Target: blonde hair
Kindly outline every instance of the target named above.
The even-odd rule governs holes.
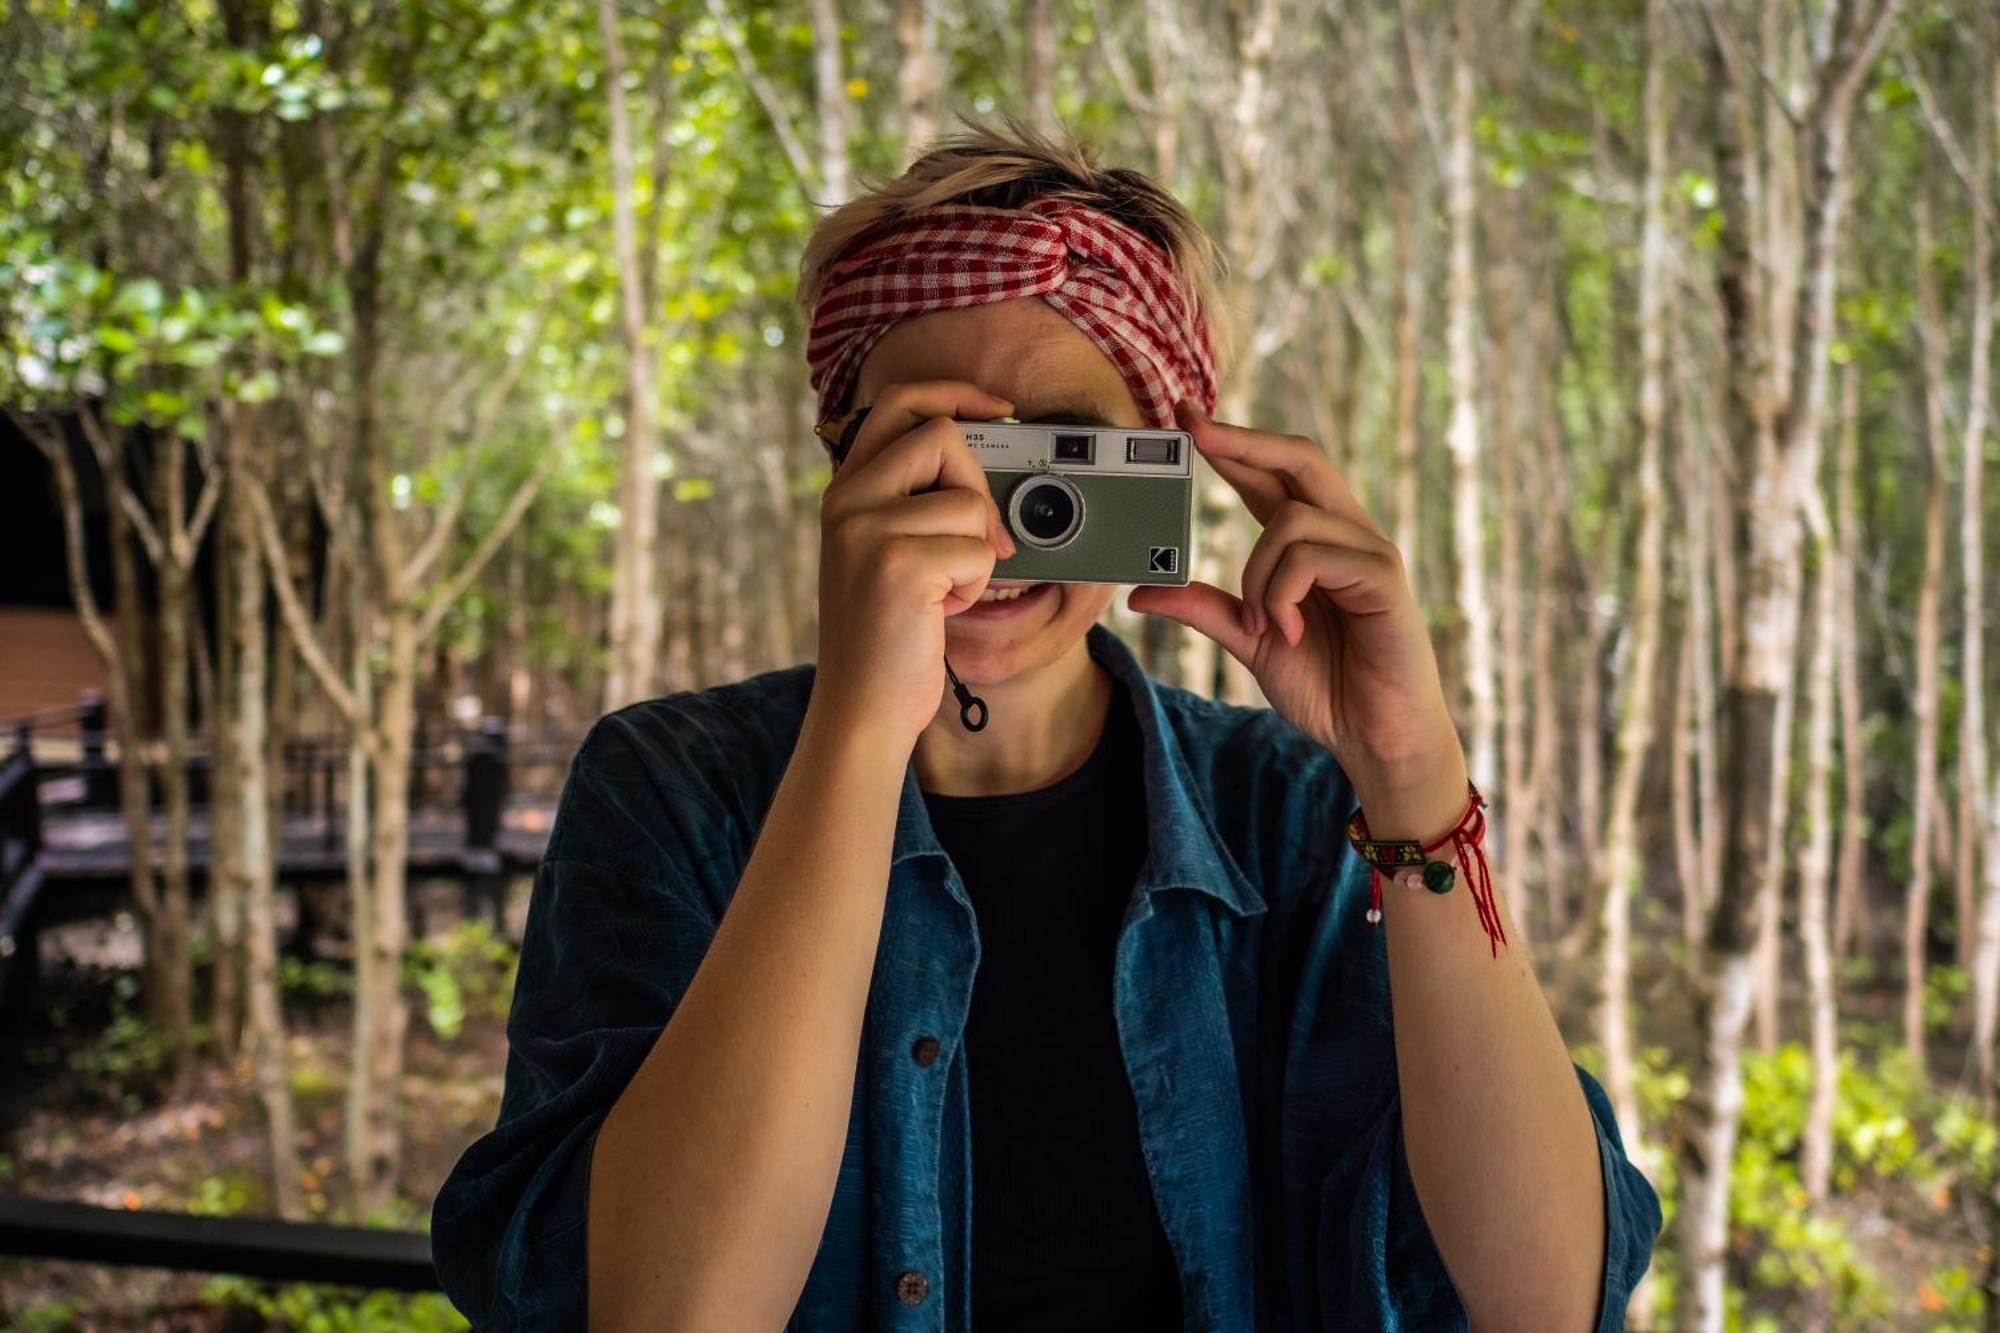
[[[966,203],[1014,209],[1035,198],[1064,198],[1092,207],[1131,227],[1166,250],[1187,301],[1206,316],[1217,380],[1225,378],[1235,343],[1232,323],[1219,296],[1227,265],[1219,245],[1173,195],[1142,172],[1099,166],[1099,148],[1067,130],[1040,132],[1005,112],[1000,129],[960,112],[963,129],[936,140],[894,180],[865,184],[861,193],[820,219],[801,256],[797,298],[808,319],[833,265],[859,235],[883,221],[941,203]]]

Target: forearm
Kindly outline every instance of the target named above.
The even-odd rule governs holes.
[[[1410,1170],[1427,1223],[1475,1328],[1483,1330],[1587,1330],[1593,1327],[1602,1277],[1605,1219],[1601,1163],[1589,1106],[1518,929],[1511,920],[1502,875],[1494,873],[1495,903],[1507,935],[1495,958],[1460,868],[1455,886],[1443,895],[1384,884],[1383,903],[1405,1148]],[[1359,793],[1372,837],[1432,839],[1449,828],[1464,810],[1468,792],[1462,758],[1455,755],[1443,772]]]
[[[672,1018],[600,1129],[591,1163],[588,1214],[589,1303],[591,1328],[776,1329],[790,1316],[819,1245],[844,1149],[862,1024],[880,932],[898,802],[906,760],[868,734],[811,713],[724,918]]]

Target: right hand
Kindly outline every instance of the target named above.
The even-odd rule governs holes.
[[[822,494],[819,641],[813,705],[889,738],[906,757],[942,702],[946,683],[944,619],[978,602],[998,559],[1014,555],[1015,546],[955,417],[984,420],[1012,414],[1012,404],[961,380],[894,383],[878,394],[848,453]]]

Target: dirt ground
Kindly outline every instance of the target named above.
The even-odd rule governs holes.
[[[135,1108],[106,1093],[105,1079],[69,1068],[60,1057],[88,1043],[108,1010],[109,980],[129,949],[115,928],[68,932],[61,958],[47,956],[46,998],[71,1007],[74,1030],[14,1050],[0,1069],[0,1190],[115,1207],[267,1214],[262,1121],[247,1078],[211,1059],[198,1062],[185,1090],[170,1100],[151,1098]],[[404,1100],[404,1195],[398,1200],[399,1224],[421,1229],[436,1191],[464,1148],[492,1125],[499,1103],[505,1046],[503,1021],[470,1009],[459,1035],[447,1043],[431,1032],[418,1004],[411,1022]],[[258,1326],[251,1311],[214,1308],[199,1295],[205,1277],[157,1270],[0,1258],[0,1328],[60,1327],[89,1330],[216,1330]],[[288,997],[289,1052],[310,1210],[328,1220],[340,1220],[346,1192],[340,1144],[350,1036],[347,1004],[294,994]],[[418,885],[430,936],[436,937],[462,919],[454,885]],[[510,896],[510,929],[518,940],[526,905],[526,880]],[[59,1316],[63,1304],[83,1313],[68,1321]]]

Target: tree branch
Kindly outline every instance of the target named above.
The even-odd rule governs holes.
[[[417,627],[418,643],[426,642],[436,630],[451,607],[478,576],[516,528],[548,477],[567,452],[561,436],[568,434],[564,429],[555,444],[544,452],[534,468],[518,487],[501,514],[474,552],[431,601]]]
[[[373,754],[374,743],[364,724],[358,701],[331,663],[311,624],[288,565],[276,516],[261,480],[245,476],[240,479],[253,508],[258,534],[272,586],[295,647],[328,697],[352,729],[356,740]]]
[[[747,83],[766,112],[784,155],[802,187],[815,194],[819,187],[818,174],[795,132],[775,90],[763,75],[722,0],[707,0],[707,9],[715,20]]]
[[[105,623],[90,583],[83,541],[84,523],[80,490],[64,439],[50,433],[24,414],[11,407],[5,409],[8,418],[44,454],[54,474],[63,520],[66,565],[73,598],[88,637],[112,673],[121,670],[117,644]]]
[[[147,511],[127,484],[122,473],[112,465],[113,451],[95,412],[87,403],[79,407],[79,419],[105,479],[107,497],[125,509],[150,560],[156,568],[165,554],[165,546]]]

